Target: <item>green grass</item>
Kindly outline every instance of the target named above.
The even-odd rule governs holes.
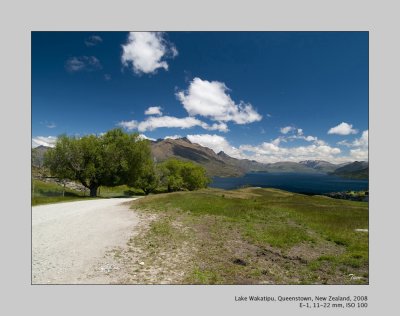
[[[88,192],[84,193],[80,191],[73,190],[66,188],[64,196],[63,195],[63,187],[55,183],[44,182],[39,180],[34,179],[33,182],[33,188],[34,188],[31,200],[33,206],[37,205],[54,203],[92,199],[94,199],[88,196]],[[100,193],[97,198],[129,197],[135,195],[141,195],[144,193],[138,189],[131,188],[125,185],[122,186],[112,187],[100,187]]]
[[[98,195],[101,197],[109,198],[116,197],[127,197],[132,196],[143,195],[143,191],[141,189],[137,189],[130,187],[126,185],[120,185],[122,186],[111,187],[101,186],[99,189],[100,194]]]
[[[195,232],[194,242],[197,248],[192,269],[186,276],[186,283],[216,284],[269,283],[292,284],[328,283],[337,284],[368,283],[368,233],[354,232],[358,228],[368,228],[368,203],[334,199],[321,196],[309,196],[272,189],[245,188],[240,190],[228,191],[216,189],[208,189],[191,192],[180,192],[150,196],[133,202],[133,207],[140,210],[154,212],[180,220],[182,224]],[[350,273],[365,277],[360,281],[354,282],[347,277]],[[241,265],[236,262],[243,262],[247,263]]]
[[[55,203],[62,202],[72,201],[85,199],[82,192],[77,191],[69,189],[66,189],[63,197],[63,187],[54,183],[49,183],[38,180],[33,180],[33,187],[34,191],[33,191],[31,200],[32,202],[32,206],[43,204]]]

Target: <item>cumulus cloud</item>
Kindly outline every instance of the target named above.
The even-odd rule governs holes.
[[[350,160],[349,157],[340,157],[341,152],[340,148],[332,147],[326,144],[323,145],[313,144],[305,146],[289,147],[284,147],[280,146],[279,138],[271,142],[266,142],[256,145],[243,144],[238,147],[232,146],[226,138],[220,135],[200,134],[195,135],[187,135],[187,137],[190,141],[212,149],[217,153],[223,151],[229,155],[239,159],[247,159],[254,160],[265,163],[269,163],[281,161],[291,161],[312,160],[316,159],[334,162],[341,162]]]
[[[335,161],[337,155],[341,153],[341,149],[325,145],[320,145],[314,144],[306,146],[288,147],[281,147],[275,143],[263,142],[262,144],[254,146],[255,145],[241,145],[238,149],[251,153],[248,159],[253,159],[263,163],[282,161],[290,161],[313,160],[315,159],[322,160]]]
[[[117,125],[129,130],[137,129],[139,132],[152,131],[158,128],[175,128],[186,129],[198,126],[204,129],[209,130],[217,130],[222,132],[226,132],[228,130],[227,125],[223,123],[219,124],[214,124],[210,125],[200,120],[193,117],[188,117],[180,118],[169,116],[149,116],[146,120],[139,122],[134,120],[130,121],[123,121],[118,123]]]
[[[168,58],[173,58],[177,56],[178,52],[174,45],[166,40],[164,37],[164,33],[158,32],[130,32],[128,39],[126,44],[122,45],[123,53],[121,58],[122,64],[126,67],[132,67],[132,70],[137,74],[143,74],[141,73],[150,74],[155,73],[159,69],[168,70],[168,63],[164,60]]]
[[[185,91],[180,91],[176,93],[177,99],[181,102],[188,113],[192,116],[198,115],[210,118],[212,120],[222,122],[232,121],[238,124],[245,124],[262,120],[262,117],[252,106],[251,104],[240,101],[238,104],[234,102],[228,93],[229,90],[223,82],[202,80],[202,79],[195,77],[190,83],[189,88]]]
[[[310,135],[308,136],[307,136],[303,139],[309,142],[314,141],[318,140],[316,139],[318,138]]]
[[[150,117],[144,121],[140,122],[138,125],[138,130],[141,131],[147,131],[147,130],[151,131],[158,128],[178,128],[185,129],[190,128],[196,126],[201,126],[205,123],[195,118],[191,117],[180,118],[169,116],[161,116],[159,117]]]
[[[305,135],[303,129],[301,128],[296,128],[292,126],[285,126],[287,127],[280,128],[280,132],[283,134],[273,141],[273,143],[279,145],[280,142],[284,142],[296,140],[303,140],[309,142],[313,142],[315,145],[322,146],[327,144],[322,140],[318,139],[318,137],[310,135]]]
[[[94,36],[91,36],[84,40],[86,41],[84,42],[87,47],[90,47],[95,46],[103,41],[103,40],[100,36],[96,35],[92,35]]]
[[[358,130],[354,129],[353,130],[353,126],[354,125],[343,122],[338,125],[329,129],[328,134],[348,135],[358,133]]]
[[[130,121],[122,121],[117,124],[119,126],[128,130],[132,130],[137,128],[138,126],[138,122],[134,120]]]
[[[35,148],[39,146],[54,147],[57,140],[57,137],[51,136],[38,136],[33,138],[32,139],[32,147]]]
[[[355,160],[368,160],[368,150],[366,149],[360,148],[356,148],[358,149],[354,149],[350,150],[350,156]]]
[[[192,143],[196,143],[211,149],[216,153],[222,151],[231,156],[237,158],[241,158],[242,156],[239,150],[233,146],[231,146],[227,140],[223,137],[215,134],[212,135],[208,134],[198,134],[194,135],[187,135],[187,137]]]
[[[228,132],[229,130],[229,129],[226,123],[222,122],[218,123],[215,123],[210,126],[203,127],[206,129],[209,130],[217,130],[221,132]]]
[[[72,57],[67,60],[65,64],[65,68],[69,73],[84,71],[93,71],[102,69],[102,66],[99,60],[94,56],[81,56],[77,57]]]
[[[355,139],[351,142],[344,140],[337,143],[338,145],[342,145],[351,148],[350,151],[350,156],[355,160],[367,160],[368,158],[368,152],[369,136],[369,132],[370,131],[367,130],[363,131],[361,137]]]
[[[287,127],[280,128],[280,132],[283,134],[288,134],[290,132],[295,130],[295,128],[291,126],[285,126]]]
[[[165,136],[164,139],[178,139],[183,137],[180,135],[172,135],[170,136]]]
[[[364,130],[360,138],[356,139],[355,140],[352,145],[356,147],[359,147],[368,148],[369,138],[369,132],[368,130]]]
[[[156,139],[149,137],[144,134],[139,134],[139,138],[142,139],[154,141],[156,141]]]
[[[351,142],[350,142],[346,140],[342,140],[336,144],[344,146],[349,147],[360,147],[367,148],[368,146],[368,130],[364,130],[360,138],[353,139],[355,140]]]
[[[157,106],[151,106],[153,107],[149,107],[144,113],[146,115],[157,115],[161,116],[162,114],[161,107]]]

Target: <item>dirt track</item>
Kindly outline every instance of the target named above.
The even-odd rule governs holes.
[[[135,199],[117,198],[119,199],[103,199],[53,204],[32,207],[32,284],[63,284],[92,283],[90,276],[95,268],[101,265],[102,258],[107,251],[119,247],[125,246],[138,224],[138,218],[134,211],[129,210],[129,202]],[[98,278],[95,283],[102,283]]]

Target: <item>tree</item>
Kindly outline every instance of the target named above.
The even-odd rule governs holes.
[[[187,162],[182,165],[182,169],[181,172],[184,184],[184,186],[187,190],[192,191],[201,188],[205,188],[210,183],[210,179],[209,178],[206,174],[206,170],[201,166],[190,162]]]
[[[206,173],[205,169],[201,166],[191,162],[186,162],[175,159],[170,159],[159,165],[161,176],[161,183],[167,186],[168,192],[176,191],[181,190],[190,190],[190,191],[206,187],[211,182]]]
[[[153,162],[152,161],[148,161],[148,162],[144,164],[139,176],[137,180],[133,185],[143,190],[146,196],[147,195],[155,190],[158,186],[160,182],[160,176],[158,171],[155,167]]]
[[[107,186],[115,186],[134,183],[139,177],[144,164],[151,159],[149,141],[140,139],[138,134],[129,134],[125,133],[120,129],[113,129],[100,136],[89,135],[81,138],[69,137],[65,135],[58,137],[55,147],[47,152],[45,156],[45,163],[52,175],[64,179],[77,180],[84,186],[90,190],[90,196],[96,196],[98,187],[102,185]]]

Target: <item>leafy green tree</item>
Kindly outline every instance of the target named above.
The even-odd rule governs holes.
[[[190,191],[205,187],[209,184],[210,180],[206,174],[205,169],[201,166],[191,162],[186,162],[175,159],[170,159],[159,165],[161,176],[161,183],[166,186],[169,192],[181,190],[190,190]]]
[[[183,179],[184,185],[184,186],[187,190],[192,191],[198,189],[207,187],[207,186],[210,182],[210,180],[206,173],[206,171],[202,166],[189,162],[185,162],[182,166],[181,174]]]
[[[158,186],[160,182],[160,176],[158,171],[155,167],[151,160],[146,163],[145,163],[136,182],[135,182],[134,186],[139,188],[143,190],[146,196],[147,195],[155,190]]]
[[[139,138],[138,134],[129,134],[125,133],[120,129],[113,129],[100,136],[89,135],[81,138],[69,137],[65,135],[60,136],[57,141],[55,147],[47,152],[45,158],[45,163],[52,175],[64,179],[78,180],[84,186],[90,190],[90,196],[96,196],[98,187],[102,185],[105,186],[116,186],[124,184],[132,184],[136,182],[140,175],[145,164],[151,159],[149,142]]]

